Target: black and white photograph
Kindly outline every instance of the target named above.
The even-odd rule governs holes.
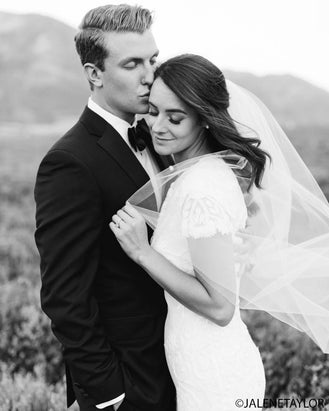
[[[14,0],[0,3],[0,370],[0,411],[236,411],[240,409],[329,411],[329,26],[329,3],[325,0],[178,0],[66,1]]]

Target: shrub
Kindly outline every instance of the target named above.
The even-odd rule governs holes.
[[[66,393],[64,387],[63,381],[50,385],[46,384],[42,372],[37,370],[35,375],[30,373],[22,372],[16,373],[12,376],[6,365],[2,363],[0,366],[0,411],[66,411]],[[69,411],[79,411],[78,405],[74,404]]]
[[[266,398],[288,398],[292,396],[305,399],[308,398],[329,398],[329,356],[322,353],[320,349],[313,342],[308,336],[277,320],[265,313],[256,311],[245,313],[245,319],[249,330],[260,350],[265,367],[267,382]]]
[[[61,358],[61,349],[59,344],[51,332],[48,319],[42,312],[39,306],[39,291],[26,280],[21,279],[3,284],[0,289],[0,357],[3,362],[7,364],[7,370],[12,374],[23,371],[33,373],[36,365],[43,370],[46,381],[54,383],[60,380],[63,374],[63,368]]]

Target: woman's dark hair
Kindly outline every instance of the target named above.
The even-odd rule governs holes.
[[[155,73],[155,78],[161,78],[164,83],[187,105],[195,111],[199,117],[200,121],[209,126],[206,130],[209,137],[208,141],[213,152],[217,151],[228,150],[240,155],[247,159],[250,167],[250,182],[248,190],[254,183],[259,189],[266,162],[266,157],[271,158],[268,154],[259,147],[261,141],[257,138],[242,137],[237,130],[233,120],[228,113],[229,101],[229,95],[223,73],[215,65],[205,58],[198,55],[190,54],[184,54],[170,59],[161,64],[157,69]]]

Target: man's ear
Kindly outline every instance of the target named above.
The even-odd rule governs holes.
[[[99,88],[103,86],[103,73],[98,67],[91,63],[87,63],[85,64],[84,65],[84,69],[85,75],[89,83],[93,85],[94,87],[98,87]]]

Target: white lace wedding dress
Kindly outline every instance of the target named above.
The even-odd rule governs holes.
[[[263,364],[258,350],[251,338],[246,326],[241,319],[238,302],[232,320],[226,327],[222,327],[193,312],[166,293],[166,298],[168,305],[168,314],[165,327],[165,350],[168,364],[177,392],[177,411],[224,411],[237,410],[235,403],[237,399],[264,399],[265,381]],[[152,239],[152,246],[176,266],[191,275],[194,273],[186,237],[196,238],[213,236],[216,232],[233,234],[246,224],[247,213],[242,192],[233,172],[223,160],[210,157],[202,159],[181,175],[170,187],[160,213],[158,223]]]

